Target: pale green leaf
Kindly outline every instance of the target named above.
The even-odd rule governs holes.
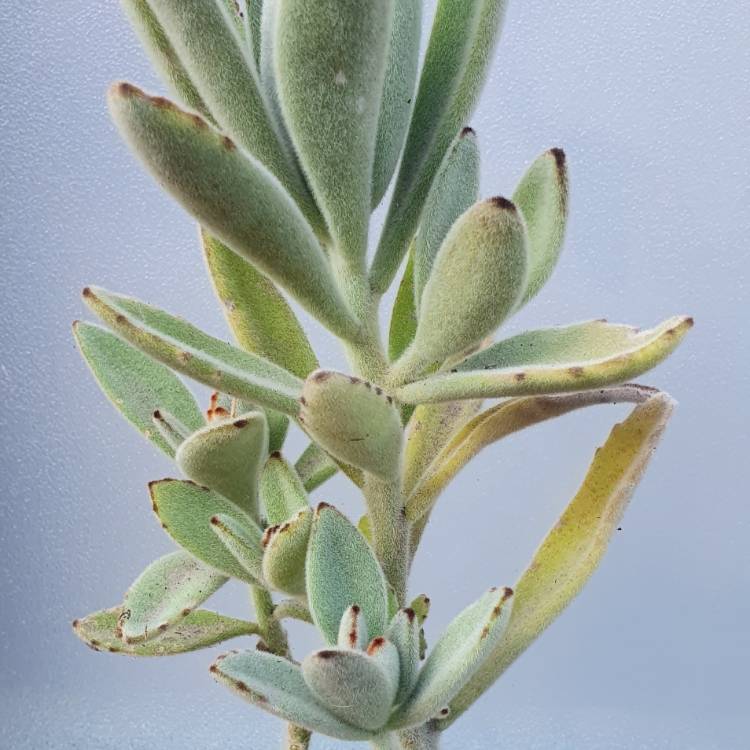
[[[175,451],[174,444],[164,438],[153,423],[153,413],[158,410],[164,410],[176,416],[190,431],[199,429],[205,422],[200,410],[190,392],[168,368],[155,361],[110,332],[96,325],[77,321],[73,328],[76,341],[85,360],[104,393],[132,425],[168,455],[173,456]]]
[[[150,356],[191,377],[196,380],[230,395],[269,407],[290,415],[297,415],[302,384],[294,375],[258,356],[245,352],[206,334],[185,321],[137,300],[88,286],[83,292],[84,302],[108,325],[129,342]],[[182,416],[180,411],[168,406],[170,411]]]
[[[257,536],[256,529],[248,527],[235,517],[224,514],[218,514],[210,519],[211,529],[229,553],[254,581],[262,581],[262,549]]]
[[[389,332],[389,358],[393,361],[397,360],[410,345],[414,337],[417,326],[417,317],[414,292],[414,256],[412,251],[409,256],[399,288],[395,299],[391,316]]]
[[[266,530],[263,540],[264,549],[263,558],[263,578],[273,588],[298,597],[305,593],[305,563],[312,524],[313,511],[307,507],[300,510],[283,522]]]
[[[391,397],[380,388],[357,378],[326,370],[317,370],[309,376],[303,385],[299,420],[308,435],[335,458],[376,475],[387,478],[397,477],[400,468],[402,439],[403,435],[399,413]]]
[[[152,415],[152,422],[155,427],[165,442],[169,444],[173,451],[176,451],[185,439],[189,436],[190,431],[183,425],[170,413],[163,410],[155,410]]]
[[[279,96],[285,121],[304,171],[339,251],[356,263],[362,264],[366,252],[375,148],[386,61],[390,39],[394,0],[364,3],[357,0],[279,0],[275,27],[274,58]]]
[[[72,623],[75,634],[93,650],[139,657],[152,657],[176,655],[210,647],[224,641],[241,636],[258,634],[258,628],[254,623],[232,618],[208,610],[198,610],[191,612],[170,629],[154,639],[138,643],[125,643],[118,634],[123,608],[122,605],[93,613]]]
[[[176,454],[177,464],[187,477],[196,483],[212,489],[233,502],[255,519],[259,519],[258,488],[261,469],[268,453],[268,426],[263,412],[252,412],[215,424],[211,424],[194,433],[181,444]]]
[[[503,341],[466,359],[453,371],[408,384],[397,391],[398,398],[406,403],[420,403],[472,398],[486,398],[579,391],[625,382],[638,376],[656,366],[672,352],[693,324],[692,318],[680,316],[668,319],[654,328],[642,331],[625,325],[608,324],[604,321],[592,321],[575,325],[527,332]]]
[[[390,725],[396,727],[416,726],[437,717],[490,655],[507,627],[511,612],[513,592],[509,588],[493,589],[467,608],[451,622],[430,652],[420,672],[414,688],[392,717]]]
[[[124,139],[161,186],[188,210],[208,231],[283,287],[336,334],[344,338],[357,338],[360,325],[349,311],[336,286],[325,255],[309,224],[277,179],[257,160],[236,146],[232,140],[196,115],[185,112],[167,100],[148,96],[131,84],[121,83],[111,87],[109,94],[110,112]]]
[[[295,464],[295,469],[303,483],[306,491],[311,492],[337,473],[338,468],[334,461],[318,446],[312,441],[303,452]]]
[[[226,547],[212,529],[212,518],[224,515],[231,517],[243,528],[246,538],[254,543],[260,549],[261,532],[250,516],[233,503],[216,493],[188,481],[166,479],[149,483],[153,510],[170,536],[195,557],[224,574],[251,583],[258,582]]]
[[[364,616],[360,607],[356,604],[347,608],[342,616],[339,628],[337,643],[339,649],[364,650],[367,644],[366,638],[368,633],[367,626]]]
[[[245,13],[245,30],[246,36],[250,42],[257,70],[260,70],[262,38],[262,19],[264,11],[264,0],[246,0],[245,3],[246,8]],[[276,0],[269,0],[269,5],[274,5]]]
[[[300,510],[308,508],[309,503],[307,493],[297,472],[279,453],[273,453],[268,458],[263,468],[260,478],[260,491],[262,507],[264,516],[269,525],[281,524]]]
[[[300,667],[284,658],[270,653],[258,651],[246,651],[222,656],[210,667],[215,679],[229,688],[243,699],[282,719],[312,731],[343,740],[367,740],[373,738],[371,733],[346,723],[322,706],[303,679]]]
[[[660,393],[637,406],[624,422],[615,426],[605,444],[598,450],[578,492],[536,552],[530,564],[515,586],[515,603],[507,630],[482,667],[451,703],[451,722],[477,699],[562,611],[584,586],[602,559],[611,536],[618,524],[634,490],[642,476],[674,407],[674,403],[668,395]]]
[[[408,608],[398,611],[390,624],[386,634],[387,639],[394,645],[398,653],[400,666],[399,673],[399,688],[395,701],[398,705],[412,692],[418,676],[420,664],[420,635],[421,625],[414,609]]]
[[[222,586],[228,580],[225,576],[208,567],[187,552],[178,551],[160,558],[148,566],[131,586],[125,596],[116,627],[116,634],[126,644],[140,643],[156,638],[181,621],[192,611]]]
[[[322,502],[315,513],[306,562],[306,585],[310,609],[317,627],[327,642],[332,645],[337,643],[339,626],[344,612],[351,606],[356,604],[361,608],[368,630],[367,641],[382,634],[386,629],[388,600],[385,577],[372,550],[358,530],[338,510]]]

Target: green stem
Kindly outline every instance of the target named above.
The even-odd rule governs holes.
[[[288,723],[286,736],[284,740],[283,750],[308,750],[311,737],[311,732],[302,728]]]
[[[431,722],[422,726],[401,731],[384,734],[372,741],[372,745],[375,750],[439,750],[440,733]]]

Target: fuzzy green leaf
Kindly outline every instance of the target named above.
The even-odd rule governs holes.
[[[395,701],[398,705],[412,692],[418,676],[420,664],[420,636],[421,624],[414,610],[409,608],[399,610],[389,626],[386,637],[394,645],[398,653],[400,666],[399,673],[399,688]]]
[[[210,647],[221,642],[241,636],[258,634],[257,624],[228,617],[206,610],[197,610],[188,614],[175,625],[157,638],[138,643],[125,643],[118,634],[123,611],[122,605],[113,608],[96,612],[73,622],[73,628],[76,635],[93,650],[139,657],[152,657],[176,655]]]
[[[496,329],[514,308],[525,285],[527,266],[527,245],[523,220],[512,203],[502,198],[494,198],[476,204],[466,211],[454,224],[440,248],[422,295],[418,315],[418,324],[413,343],[396,367],[400,374],[423,373],[443,363],[448,357],[462,353],[478,344]]]
[[[261,474],[260,483],[260,492],[263,511],[264,516],[269,525],[281,524],[300,510],[308,508],[309,503],[307,493],[297,472],[280,454],[274,453],[267,460]]]
[[[372,187],[372,208],[376,207],[382,199],[393,176],[408,130],[418,69],[422,14],[422,0],[395,0],[390,42],[386,66],[376,141]]]
[[[282,719],[312,731],[343,740],[365,740],[373,738],[371,733],[343,722],[320,704],[303,679],[300,667],[284,658],[270,653],[258,651],[246,651],[222,656],[210,667],[215,679],[229,688],[243,699]]]
[[[262,466],[268,452],[268,428],[265,416],[260,412],[252,412],[217,424],[209,425],[194,433],[181,445],[176,454],[177,464],[187,477],[196,483],[212,489],[230,500],[254,518],[259,518],[258,497],[258,485]]]
[[[263,560],[263,577],[271,587],[294,596],[303,595],[305,591],[305,563],[312,524],[313,511],[307,507],[300,510],[279,525],[269,527],[266,531],[263,540],[264,547]]]
[[[371,284],[376,291],[382,293],[388,288],[419,223],[424,204],[436,174],[451,143],[467,123],[479,96],[502,26],[507,0],[439,0],[422,71],[414,110],[392,201],[374,260],[371,275]]]
[[[552,274],[560,254],[564,238],[568,208],[568,181],[565,154],[561,149],[555,148],[542,154],[528,169],[514,192],[513,201],[525,218],[529,249],[529,271],[525,290],[519,303],[519,308],[535,296]]]
[[[174,456],[174,446],[155,428],[152,420],[154,412],[161,409],[172,413],[190,430],[197,430],[206,423],[191,393],[171,371],[100,326],[77,321],[73,328],[76,341],[85,360],[104,393],[132,425],[168,455]]]
[[[397,360],[409,346],[412,342],[417,328],[417,317],[414,290],[414,255],[412,251],[409,256],[399,288],[395,299],[391,316],[389,334],[389,356],[392,361]]]
[[[197,558],[224,574],[253,584],[258,582],[226,547],[212,529],[212,518],[224,515],[231,517],[243,528],[246,538],[260,550],[261,532],[250,516],[233,503],[216,493],[188,481],[166,479],[149,483],[153,510],[170,536],[180,545]]]
[[[364,650],[367,644],[366,638],[368,630],[364,616],[360,607],[356,604],[347,608],[342,616],[339,628],[337,643],[338,648],[343,649],[360,650]]]
[[[116,634],[126,644],[140,643],[159,637],[171,627],[183,620],[188,614],[221,587],[228,580],[225,576],[206,566],[185,551],[178,551],[160,558],[147,567],[126,593],[117,623]]]
[[[313,223],[317,220],[317,210],[290,153],[286,150],[268,110],[268,104],[263,94],[254,60],[241,28],[225,3],[201,0],[149,0],[150,4],[196,87],[221,129],[274,174],[298,203],[305,214]]]
[[[642,331],[625,325],[608,324],[604,321],[592,321],[571,326],[531,331],[505,340],[466,359],[451,373],[440,374],[406,385],[397,391],[397,396],[406,403],[420,403],[472,398],[488,398],[549,393],[579,391],[620,383],[636,377],[656,366],[672,352],[693,324],[692,318],[683,316],[670,318],[654,328]]]
[[[83,292],[84,302],[108,325],[129,342],[150,356],[191,377],[196,380],[233,396],[266,406],[290,415],[297,415],[302,383],[290,373],[260,357],[245,352],[206,334],[185,321],[137,300],[88,286]],[[167,408],[182,416],[173,406]]]
[[[615,426],[604,445],[598,450],[578,492],[536,552],[530,564],[517,583],[514,607],[507,630],[483,666],[451,703],[451,721],[455,719],[478,698],[563,610],[584,586],[602,559],[610,539],[652,455],[675,405],[668,395],[659,393],[636,407],[624,422]]]
[[[431,651],[420,672],[414,689],[392,717],[391,726],[398,727],[416,726],[438,716],[441,710],[445,708],[471,677],[483,664],[501,638],[510,620],[513,593],[509,588],[493,589],[467,608],[451,622]]]
[[[262,550],[257,537],[256,530],[248,528],[245,524],[233,517],[225,514],[218,514],[210,519],[211,529],[225,548],[253,580],[258,581],[262,580]]]
[[[302,673],[305,681],[318,700],[335,715],[345,722],[369,731],[377,731],[385,725],[390,712],[394,695],[391,681],[382,666],[365,653],[348,649],[329,649],[311,653],[302,663]]]
[[[305,490],[310,493],[337,473],[338,468],[334,461],[318,446],[312,441],[303,452],[295,464],[295,469],[303,483]]]
[[[246,0],[245,5],[245,30],[246,36],[250,43],[257,70],[260,70],[261,51],[262,39],[262,19],[264,11],[264,0]],[[275,5],[274,0],[269,0],[269,5]]]
[[[190,431],[168,412],[161,410],[155,410],[152,415],[152,423],[165,442],[169,445],[174,453],[189,435]]]
[[[467,422],[450,437],[412,489],[405,505],[407,517],[414,522],[430,510],[440,494],[448,484],[481,450],[499,440],[533,425],[558,417],[575,410],[598,404],[627,403],[641,403],[654,395],[654,389],[632,384],[622,386],[598,389],[563,395],[520,397],[506,400],[488,409]],[[451,406],[470,402],[447,402]]]
[[[185,112],[165,99],[149,97],[131,84],[122,83],[112,86],[109,93],[110,112],[123,137],[144,165],[165,189],[209,231],[237,253],[250,261],[263,273],[286,288],[297,300],[334,332],[344,338],[357,338],[359,327],[338,291],[323,251],[305,218],[276,178],[258,161],[238,148],[232,140],[196,115]]]
[[[386,629],[388,600],[386,581],[375,555],[359,531],[338,510],[322,502],[315,513],[306,562],[306,586],[310,609],[316,625],[328,644],[337,644],[339,626],[344,613],[351,605],[358,605],[361,609],[368,628],[367,641],[382,634]]]
[[[418,307],[421,301],[423,290],[431,274],[438,251],[452,226],[478,199],[480,158],[476,136],[472,128],[464,128],[452,146],[441,166],[426,200],[414,246],[414,296]]]
[[[285,120],[302,166],[339,250],[356,262],[362,263],[366,252],[375,146],[393,13],[394,0],[367,1],[351,0],[279,0],[275,29],[274,52],[279,96]]]
[[[299,420],[310,437],[337,459],[382,477],[390,478],[398,476],[401,458],[402,430],[399,413],[391,397],[383,393],[381,389],[357,378],[326,370],[318,370],[308,377],[303,387]]]

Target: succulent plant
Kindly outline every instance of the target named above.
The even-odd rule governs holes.
[[[568,210],[568,169],[564,152],[555,147],[534,160],[510,197],[479,198],[479,144],[469,123],[506,13],[504,0],[439,0],[424,59],[419,65],[422,0],[168,0],[122,0],[128,15],[174,100],[149,95],[129,83],[116,83],[109,91],[109,109],[120,133],[149,172],[197,221],[206,265],[235,341],[229,344],[145,302],[89,286],[83,300],[106,326],[77,321],[75,340],[104,393],[134,426],[174,461],[177,477],[149,484],[153,512],[179,549],[153,563],[136,579],[120,604],[74,622],[76,634],[94,649],[139,656],[174,655],[244,636],[258,639],[245,650],[221,655],[210,668],[214,678],[245,700],[287,721],[286,748],[307,748],[312,732],[387,748],[435,748],[443,731],[472,705],[570,602],[596,568],[673,409],[669,395],[629,382],[666,358],[691,326],[691,318],[677,316],[644,331],[600,320],[531,331],[495,341],[497,329],[541,290],[559,260]],[[580,488],[517,582],[484,592],[429,646],[422,630],[430,599],[408,596],[409,571],[436,501],[453,477],[482,449],[520,430],[586,406],[630,402],[634,409],[598,449]],[[287,297],[303,307],[342,342],[351,372],[322,369]],[[362,492],[365,513],[356,525],[328,503],[311,504],[310,495],[336,472],[343,472]],[[249,585],[256,614],[250,622],[200,608],[231,577]],[[291,617],[316,627],[325,646],[296,662],[283,623]],[[375,254],[368,258],[369,219],[393,182],[390,203]],[[377,322],[381,299],[403,266],[386,342]],[[283,447],[291,424],[308,435],[310,444],[294,463]],[[176,372],[215,390],[205,414]]]

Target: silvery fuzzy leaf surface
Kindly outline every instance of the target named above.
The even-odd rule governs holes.
[[[313,510],[306,506],[280,524],[266,529],[263,540],[264,547],[262,568],[265,581],[273,588],[295,596],[304,595],[306,589],[305,564],[312,525]]]
[[[220,513],[210,518],[210,528],[229,553],[254,581],[262,581],[262,550],[259,544],[255,528],[250,528],[231,515]]]
[[[386,637],[396,648],[399,658],[399,689],[394,702],[399,705],[412,691],[417,681],[420,664],[420,636],[421,624],[414,609],[408,608],[399,610],[391,622],[386,633]]]
[[[339,628],[337,644],[339,649],[364,650],[367,644],[366,638],[368,631],[366,622],[364,616],[360,607],[356,604],[347,608],[342,616]]]
[[[308,508],[309,504],[307,493],[300,477],[295,468],[288,463],[280,453],[273,453],[267,459],[260,474],[260,492],[263,515],[269,525],[281,524],[300,510]]]

